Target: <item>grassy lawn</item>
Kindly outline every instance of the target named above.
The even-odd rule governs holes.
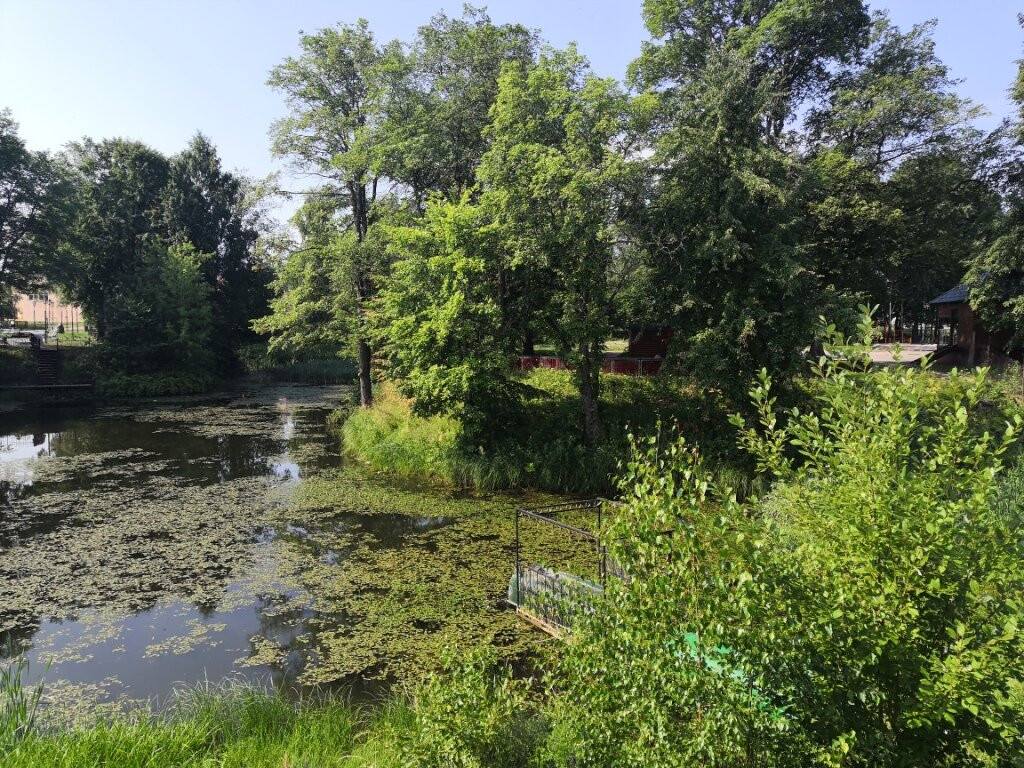
[[[90,334],[83,332],[67,333],[56,334],[56,343],[63,347],[81,347],[90,346],[94,343],[94,339]]]
[[[605,353],[621,354],[625,352],[628,346],[628,339],[624,338],[609,339],[605,343]],[[534,345],[535,355],[542,356],[557,356],[558,353],[554,345],[549,343],[542,343]]]

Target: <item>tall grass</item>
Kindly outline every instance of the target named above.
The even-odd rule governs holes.
[[[73,729],[50,724],[42,729],[35,720],[17,719],[17,738],[11,738],[6,721],[0,734],[0,764],[6,768],[79,768],[83,766],[103,766],[111,768],[188,768],[206,766],[249,768],[292,766],[396,767],[403,764],[403,751],[415,720],[408,702],[399,698],[376,708],[358,708],[339,698],[318,698],[292,704],[277,694],[237,683],[199,686],[176,693],[166,711],[158,715],[142,708]],[[20,700],[22,689],[14,676],[3,677],[3,700]],[[38,688],[30,696],[38,704]]]
[[[35,729],[43,689],[42,682],[35,685],[26,685],[30,669],[28,660],[20,655],[15,661],[0,669],[0,756],[23,740]]]
[[[456,420],[444,417],[420,418],[412,414],[411,403],[400,395],[391,383],[383,383],[377,388],[373,409],[353,409],[341,427],[346,449],[352,454],[377,469],[388,471],[399,477],[430,480],[435,482],[454,483],[459,463],[458,441],[460,430]]]

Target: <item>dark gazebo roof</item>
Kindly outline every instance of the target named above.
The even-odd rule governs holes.
[[[961,284],[931,300],[928,304],[933,305],[940,304],[963,303],[967,302],[969,287],[965,284]]]

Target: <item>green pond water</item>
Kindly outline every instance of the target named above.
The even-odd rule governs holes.
[[[520,621],[504,602],[513,560],[513,505],[542,498],[505,495],[476,496],[394,485],[344,460],[325,420],[347,393],[342,387],[255,386],[214,397],[84,409],[33,408],[0,413],[0,656],[26,653],[34,676],[44,670],[50,704],[82,709],[140,700],[160,703],[177,686],[237,677],[299,691],[317,686],[341,686],[358,695],[375,695],[388,685],[412,680],[438,666],[442,649],[489,643],[513,660],[529,659],[549,640]],[[579,544],[542,541],[535,542],[548,558],[576,558]]]

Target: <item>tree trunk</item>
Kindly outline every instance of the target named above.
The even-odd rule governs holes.
[[[598,391],[600,368],[599,362],[595,362],[592,350],[588,350],[586,344],[581,344],[580,378],[579,383],[584,422],[584,443],[585,447],[591,447],[600,442],[604,435],[604,429],[599,410]]]
[[[357,240],[360,245],[366,240],[369,224],[369,210],[366,183],[349,182],[349,191]],[[368,408],[373,405],[373,398],[371,372],[372,356],[370,347],[365,336],[361,335],[358,339],[358,373],[361,407]],[[373,293],[371,277],[359,268],[355,277],[356,305],[361,332],[365,332],[365,309]],[[376,179],[373,183],[373,196],[376,196]]]
[[[523,356],[534,356],[535,354],[534,334],[529,330],[524,333],[522,352]]]
[[[365,339],[360,338],[358,342],[359,373],[358,373],[360,396],[360,405],[366,408],[371,407],[373,403],[372,385],[371,378],[371,350],[369,345]]]

